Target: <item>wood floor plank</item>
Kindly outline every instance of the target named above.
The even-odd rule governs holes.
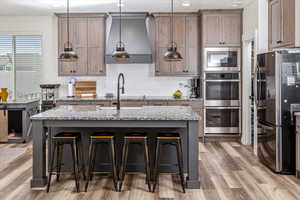
[[[179,176],[175,174],[171,175],[162,174],[160,178],[159,189],[154,193],[149,193],[144,174],[127,174],[124,181],[122,192],[115,192],[112,181],[110,176],[97,176],[91,181],[87,192],[76,193],[75,189],[74,176],[65,174],[61,176],[61,182],[56,182],[55,177],[51,184],[50,194],[43,191],[35,191],[30,189],[30,185],[32,165],[32,148],[31,144],[0,144],[0,148],[17,148],[24,147],[28,149],[26,153],[2,168],[0,162],[0,200],[62,200],[100,200],[177,200],[251,200],[295,200],[300,198],[300,180],[290,175],[283,175],[275,174],[259,162],[249,146],[244,146],[236,142],[226,142],[216,143],[199,143],[199,171],[201,184],[201,188],[195,190],[187,189],[186,193],[182,193]],[[81,190],[83,191],[84,182],[81,180]]]

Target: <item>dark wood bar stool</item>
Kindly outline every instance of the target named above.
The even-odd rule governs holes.
[[[144,147],[144,157],[145,165],[146,181],[147,185],[148,183],[148,188],[151,193],[150,171],[149,153],[148,146],[148,135],[147,137],[146,133],[129,133],[124,136],[124,142],[122,154],[122,161],[120,169],[120,178],[119,191],[121,191],[125,175],[126,167],[127,166],[128,150],[130,144],[143,145]]]
[[[101,145],[105,144],[109,145],[112,171],[113,179],[114,186],[116,191],[118,191],[118,181],[116,156],[115,141],[115,137],[113,133],[105,132],[97,132],[90,136],[90,140],[89,157],[89,161],[88,176],[87,181],[85,187],[85,191],[87,192],[89,181],[92,180],[94,172],[95,163],[97,150],[97,146],[103,144]]]
[[[162,144],[163,145],[167,145],[176,146],[177,153],[177,157],[179,172],[183,193],[185,193],[185,185],[183,169],[183,154],[182,149],[181,138],[179,134],[177,133],[159,133],[156,138],[156,154],[155,158],[154,179],[153,192],[155,192],[156,186],[158,184],[159,176],[160,153],[160,152]]]
[[[61,174],[62,158],[64,149],[64,145],[70,145],[71,147],[72,156],[73,168],[73,172],[75,177],[76,191],[79,192],[80,190],[79,182],[80,178],[80,171],[82,171],[83,178],[85,179],[85,173],[82,148],[81,138],[80,133],[76,132],[61,132],[51,138],[53,145],[52,158],[51,156],[49,175],[48,183],[47,188],[47,193],[50,190],[51,178],[53,174],[54,167],[55,151],[56,153],[56,170],[57,180],[59,183],[60,172]],[[81,169],[80,166],[80,162],[81,164]]]

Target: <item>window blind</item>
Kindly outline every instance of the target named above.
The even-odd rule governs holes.
[[[12,71],[12,67],[13,63],[12,59],[13,43],[13,37],[11,36],[0,36],[0,71]]]
[[[15,65],[16,71],[31,71],[35,72],[40,70],[41,66],[42,47],[41,40],[41,36],[0,36],[0,71],[11,71],[13,64],[13,54],[15,58]]]
[[[41,36],[16,36],[15,39],[15,45],[16,71],[31,71],[36,72],[40,70],[41,66]]]
[[[39,88],[40,80],[40,73],[42,62],[42,36],[36,35],[0,35],[0,86],[9,88],[10,94],[14,93],[13,94],[13,98],[18,99],[26,98],[30,98],[36,94],[38,94],[40,90]]]

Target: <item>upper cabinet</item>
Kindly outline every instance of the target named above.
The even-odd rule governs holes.
[[[242,23],[242,10],[205,10],[201,11],[202,23],[202,46],[205,47],[241,47]]]
[[[271,49],[281,47],[294,47],[295,45],[295,0],[269,0],[269,48]]]
[[[71,13],[70,16],[70,40],[76,53],[77,53],[79,58],[77,62],[63,63],[65,62],[58,62],[59,69],[58,71],[60,76],[88,76],[105,75],[105,65],[104,61],[105,43],[105,33],[106,29],[105,20],[106,17],[105,14],[79,14]],[[64,45],[67,41],[67,21],[66,14],[57,14],[58,18],[58,50],[59,54],[63,51]]]
[[[158,76],[173,76],[198,75],[199,71],[198,72],[199,65],[198,67],[199,52],[198,48],[199,46],[199,42],[198,35],[199,37],[198,26],[198,17],[197,13],[174,13],[174,27],[171,27],[171,20],[170,13],[154,13],[155,29],[155,74]],[[184,60],[177,62],[166,62],[164,59],[164,55],[171,41],[171,31],[173,31],[174,37],[174,41],[176,42],[178,51],[182,56]]]

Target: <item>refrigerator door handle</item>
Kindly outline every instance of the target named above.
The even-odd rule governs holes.
[[[271,131],[274,131],[275,128],[270,126],[265,125],[261,123],[259,123],[259,127],[260,125],[263,129]]]

